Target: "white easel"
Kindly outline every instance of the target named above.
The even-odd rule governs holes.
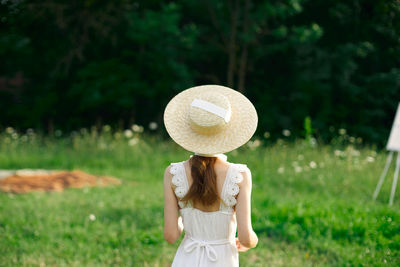
[[[400,168],[400,103],[399,103],[395,118],[387,146],[387,150],[390,151],[382,174],[378,182],[377,186],[373,195],[373,199],[376,200],[377,197],[382,186],[384,180],[387,173],[395,151],[397,151],[397,155],[396,164],[392,185],[389,203],[390,206],[393,205],[393,202],[397,184]]]

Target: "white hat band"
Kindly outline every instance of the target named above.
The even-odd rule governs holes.
[[[192,103],[191,102],[191,106],[200,108],[216,115],[224,119],[224,120],[227,124],[230,120],[231,116],[231,111],[230,109],[228,110],[214,104],[210,102],[199,99],[194,99]]]

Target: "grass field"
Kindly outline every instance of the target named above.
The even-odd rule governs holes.
[[[170,163],[187,159],[191,155],[169,141],[163,141],[153,136],[141,137],[139,133],[118,132],[114,135],[108,129],[99,136],[95,131],[84,130],[67,137],[43,138],[31,132],[22,136],[10,130],[0,134],[0,169],[26,168],[79,169],[94,174],[116,176],[123,181],[123,185],[99,188],[69,189],[62,193],[32,193],[21,195],[0,193],[0,266],[169,266],[179,243],[170,245],[163,240],[163,209],[162,178],[164,170]],[[400,266],[400,189],[392,207],[387,206],[393,172],[392,168],[376,203],[370,199],[384,165],[386,153],[349,141],[327,145],[310,146],[306,141],[287,142],[282,140],[270,145],[267,140],[256,141],[228,154],[228,161],[247,164],[253,175],[252,215],[254,228],[259,237],[259,245],[254,249],[240,255],[240,266]]]

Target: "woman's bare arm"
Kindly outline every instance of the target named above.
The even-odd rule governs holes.
[[[254,248],[258,242],[258,238],[254,231],[252,227],[251,218],[251,190],[252,188],[251,173],[246,171],[242,173],[243,177],[243,181],[239,184],[240,190],[237,198],[236,213],[238,229],[238,240],[242,248],[242,252],[249,248]]]
[[[177,199],[173,191],[172,186],[171,179],[172,181],[172,176],[170,172],[170,166],[165,170],[164,177],[164,238],[167,242],[172,244],[178,239],[182,232],[182,227],[178,223],[179,214],[178,203]]]

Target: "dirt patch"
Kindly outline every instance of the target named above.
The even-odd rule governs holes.
[[[117,185],[121,183],[120,180],[113,177],[91,175],[79,170],[75,170],[73,171],[56,171],[49,173],[45,173],[29,175],[24,175],[18,174],[12,175],[0,180],[0,190],[4,192],[13,193],[27,193],[33,191],[62,191],[66,188],[72,187],[75,188],[82,188],[88,186],[98,186]]]

